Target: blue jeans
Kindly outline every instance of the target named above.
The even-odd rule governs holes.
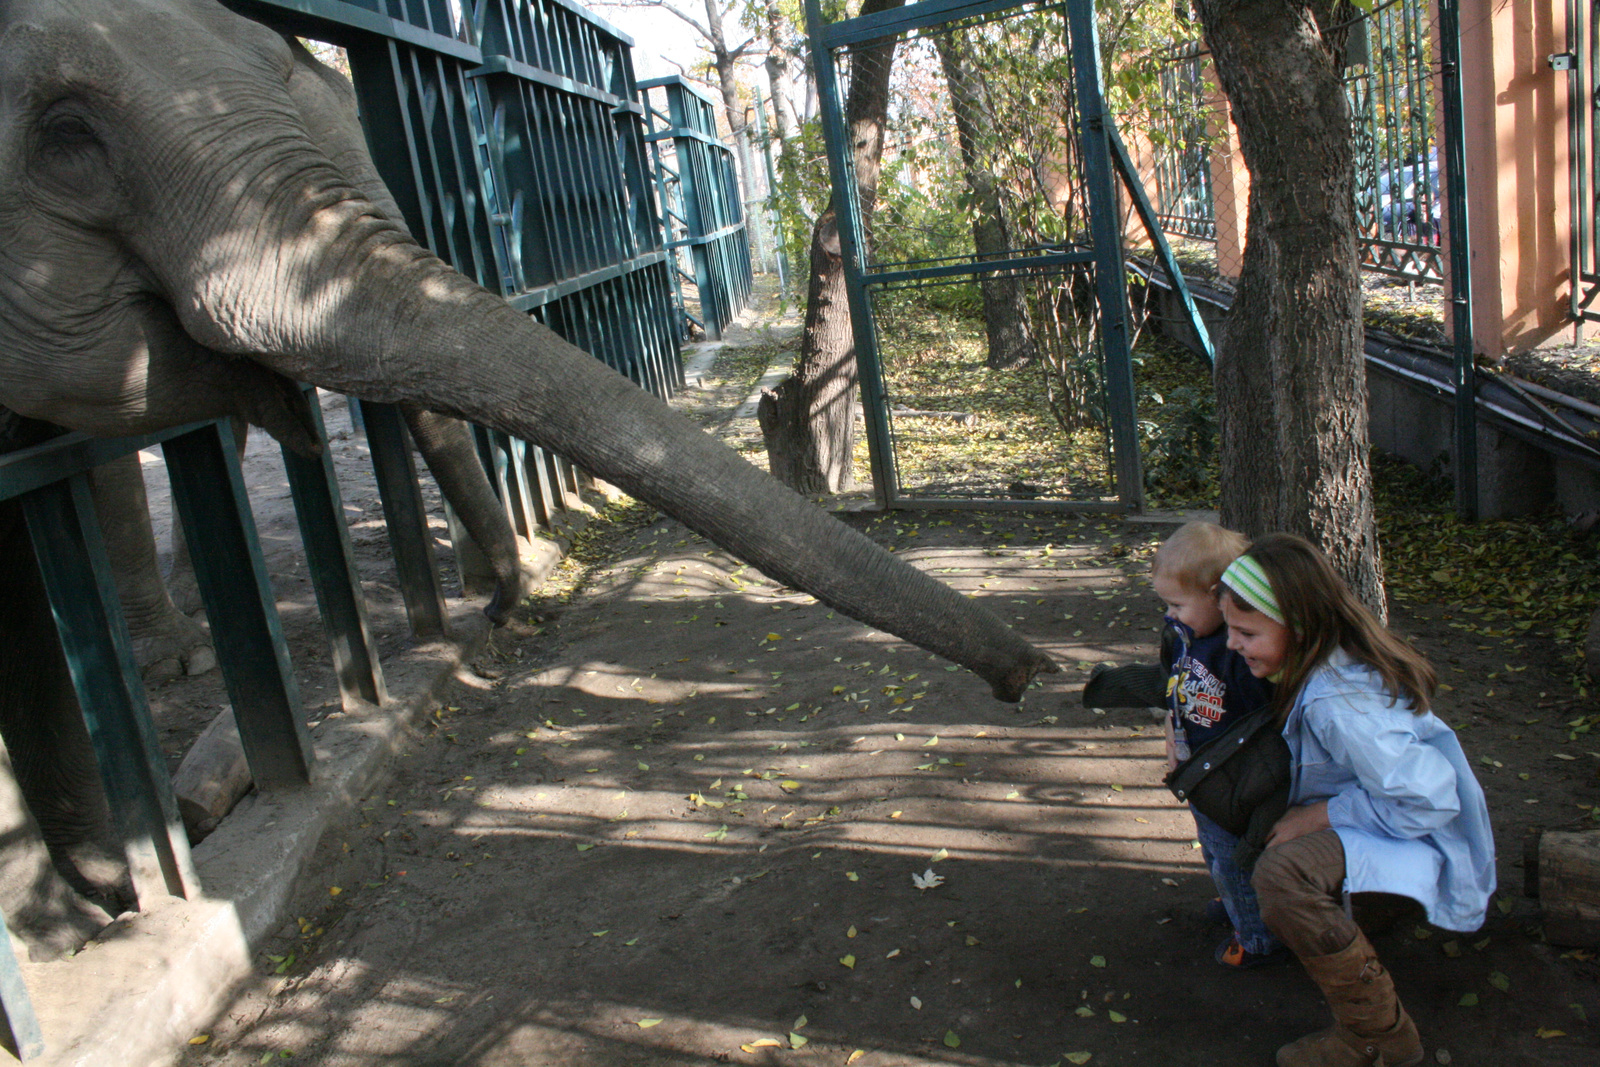
[[[1279,944],[1262,920],[1256,894],[1249,877],[1234,863],[1233,856],[1238,839],[1198,811],[1191,807],[1203,856],[1242,947],[1252,954],[1267,954],[1278,948]]]

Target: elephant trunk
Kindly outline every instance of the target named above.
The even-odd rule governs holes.
[[[257,226],[272,242],[263,249],[234,244],[231,253],[268,264],[276,282],[255,304],[238,288],[241,264],[211,272],[237,290],[213,307],[199,291],[185,318],[211,348],[255,355],[281,374],[367,399],[411,403],[488,426],[547,448],[667,513],[777,579],[845,614],[967,666],[988,681],[999,699],[1018,701],[1036,673],[1056,669],[1047,657],[979,605],[910,566],[802,499],[606,366],[440,262],[353,193],[326,186],[303,195],[290,217],[302,220],[291,234]]]

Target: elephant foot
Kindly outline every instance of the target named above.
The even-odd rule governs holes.
[[[30,834],[9,834],[6,868],[0,875],[0,902],[11,935],[27,949],[28,958],[39,963],[56,960],[76,952],[127,907],[119,893],[103,893],[77,872],[64,873],[44,847],[43,842]],[[96,871],[98,877],[116,879],[112,864]]]
[[[114,921],[114,917],[103,908],[82,898],[65,885],[60,885],[39,893],[39,897],[20,910],[7,914],[9,931],[27,948],[29,959],[34,962],[50,962],[62,959],[78,951],[99,932]]]
[[[206,673],[215,668],[217,662],[207,629],[185,615],[172,611],[161,613],[157,620],[130,619],[129,624],[134,656],[145,678],[152,681],[168,680],[184,675],[194,676]]]
[[[166,583],[169,596],[177,611],[187,617],[195,614],[202,609],[203,603],[192,568],[185,566],[181,568],[175,565],[172,573]]]
[[[118,853],[114,853],[99,843],[91,840],[58,847],[51,851],[54,865],[65,881],[86,903],[114,917],[122,912],[137,909],[137,898],[125,858]]]

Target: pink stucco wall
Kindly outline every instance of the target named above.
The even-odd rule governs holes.
[[[1568,186],[1567,75],[1551,70],[1547,57],[1566,49],[1565,5],[1557,0],[1461,0],[1462,76],[1466,130],[1467,188],[1472,257],[1474,332],[1479,353],[1491,359],[1535,346],[1571,329],[1568,315],[1570,198]]]

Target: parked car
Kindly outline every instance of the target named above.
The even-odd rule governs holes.
[[[1378,212],[1381,235],[1402,239],[1420,237],[1432,243],[1439,242],[1442,194],[1437,148],[1429,153],[1426,169],[1426,185],[1418,189],[1425,173],[1421,161],[1403,164],[1394,169],[1381,172],[1378,176]],[[1392,195],[1393,186],[1399,184],[1399,194]]]

